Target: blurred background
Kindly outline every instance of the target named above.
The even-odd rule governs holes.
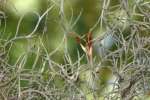
[[[93,40],[97,38],[101,38],[106,34],[112,32],[107,30],[115,28],[119,28],[125,36],[129,34],[132,30],[129,29],[130,25],[127,20],[130,16],[130,20],[137,21],[150,20],[148,19],[144,19],[140,14],[142,13],[131,15],[125,12],[132,8],[133,12],[130,13],[141,12],[134,7],[135,3],[143,2],[148,2],[148,0],[128,0],[128,9],[125,8],[125,10],[120,7],[120,0],[9,0],[5,1],[0,0],[0,36],[5,42],[14,38],[12,37],[27,36],[32,32],[36,26],[40,16],[49,8],[53,5],[53,7],[41,20],[34,34],[35,37],[28,39],[16,39],[14,43],[9,45],[11,45],[8,51],[8,63],[11,65],[15,65],[19,60],[17,59],[28,52],[28,58],[26,62],[26,67],[31,70],[36,60],[37,51],[41,55],[45,56],[43,52],[45,48],[50,55],[50,59],[60,64],[66,64],[65,60],[66,60],[65,50],[66,44],[62,41],[64,41],[64,35],[68,35],[68,33],[75,33],[83,38],[90,31],[92,31]],[[67,37],[67,49],[70,57],[73,62],[72,63],[76,62],[79,58],[80,53],[80,57],[85,54],[83,49],[74,37]],[[114,82],[116,78],[112,73],[110,69],[103,67],[100,74],[101,77],[102,91],[104,86],[105,88],[108,82]],[[102,53],[105,54],[105,53],[100,51],[102,49],[96,46],[94,49],[94,55],[93,59],[95,60],[95,64],[99,67],[98,63],[99,63]],[[113,37],[110,36],[103,40],[102,45],[105,45],[105,47],[110,49],[114,42]],[[62,87],[64,81],[61,81],[60,77],[57,77],[55,83],[58,87]],[[81,65],[86,66],[87,62],[86,56],[84,56],[81,62]],[[37,63],[38,66],[44,66],[43,59],[39,59]],[[142,36],[149,34],[149,30],[141,30]],[[41,40],[43,44],[42,50],[38,51],[38,45],[41,45]],[[45,79],[48,79],[48,72],[45,71],[44,76]],[[149,8],[146,6],[144,6],[145,12],[149,12]],[[111,84],[106,90],[107,91],[113,88]],[[84,40],[80,43],[86,44]],[[81,79],[86,75],[82,74]],[[90,97],[90,95],[88,100],[92,100]],[[107,8],[107,13],[104,12]]]
[[[55,5],[53,9],[42,19],[35,34],[39,36],[43,36],[43,40],[45,45],[49,52],[53,51],[62,41],[64,34],[69,34],[66,32],[74,32],[79,35],[81,36],[85,36],[91,29],[92,31],[93,39],[104,35],[108,30],[111,26],[109,24],[115,25],[124,29],[128,26],[126,23],[126,18],[127,16],[123,10],[120,10],[119,6],[120,2],[119,0],[111,0],[108,2],[103,1],[99,0],[64,0],[63,10],[61,6],[61,0],[24,0],[26,1],[18,0],[10,0],[6,1],[1,2],[1,10],[5,12],[7,22],[5,27],[5,21],[2,21],[1,27],[1,31],[5,30],[5,33],[0,36],[7,39],[9,39],[15,36],[18,25],[20,19],[22,19],[20,25],[19,24],[18,36],[21,36],[30,34],[33,30],[37,23],[40,15],[42,15],[47,9],[48,8],[54,4]],[[10,62],[12,63],[17,59],[21,52],[25,52],[28,47],[28,42],[33,44],[38,42],[34,39],[30,41],[22,40],[15,42],[15,45],[11,48],[16,48],[11,50],[10,54],[12,58]],[[67,47],[72,57],[72,59],[76,60],[77,58],[77,51],[78,49],[82,55],[83,51],[80,46],[76,42],[74,38],[68,38],[68,43],[67,41],[68,47]],[[59,62],[63,62],[63,45],[58,51],[53,58]],[[105,14],[103,15],[105,8],[108,8],[110,11],[107,12],[108,15]],[[100,20],[104,20],[106,19],[109,18],[106,23]],[[129,4],[133,6],[132,1],[129,1]],[[61,16],[62,10],[64,15],[63,17]],[[121,20],[116,21],[119,16]],[[104,6],[102,5],[106,3],[110,5],[108,6],[107,4]]]

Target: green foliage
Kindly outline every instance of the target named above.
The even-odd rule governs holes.
[[[132,99],[139,100],[143,99],[145,100],[149,98],[150,90],[150,44],[150,20],[149,16],[150,8],[150,4],[149,0],[74,0],[45,0],[37,2],[40,6],[35,11],[37,12],[31,11],[24,14],[26,15],[17,15],[9,9],[13,9],[13,3],[5,1],[0,1],[0,100],[75,100],[134,100]],[[86,35],[91,31],[93,36],[91,41]],[[90,54],[87,48],[88,47],[95,50]],[[90,47],[88,43],[92,41],[92,46]],[[113,42],[106,45],[107,42],[111,42],[111,38]],[[108,36],[112,36],[109,39]]]

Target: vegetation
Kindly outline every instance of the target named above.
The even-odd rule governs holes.
[[[3,0],[0,0],[0,100],[106,100],[148,100],[150,95],[150,20],[150,0],[86,0],[88,1],[80,0],[49,0],[37,1],[42,3],[39,12],[30,11],[20,15],[13,15],[10,9],[15,9],[13,2]]]

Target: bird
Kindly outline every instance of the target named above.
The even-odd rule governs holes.
[[[112,34],[108,33],[110,34],[105,34],[103,39],[99,40],[96,40],[94,44],[94,48],[95,48],[97,54],[102,58],[106,56],[109,52],[110,50],[116,42],[115,37],[114,38],[113,34]]]

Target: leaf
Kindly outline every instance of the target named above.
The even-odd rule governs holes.
[[[81,47],[84,52],[87,53],[87,49],[81,44],[80,45]]]
[[[90,60],[92,60],[92,54],[93,56],[92,52],[93,53],[92,40],[92,33],[90,32],[88,32],[87,35],[86,47],[87,49],[87,54]]]

